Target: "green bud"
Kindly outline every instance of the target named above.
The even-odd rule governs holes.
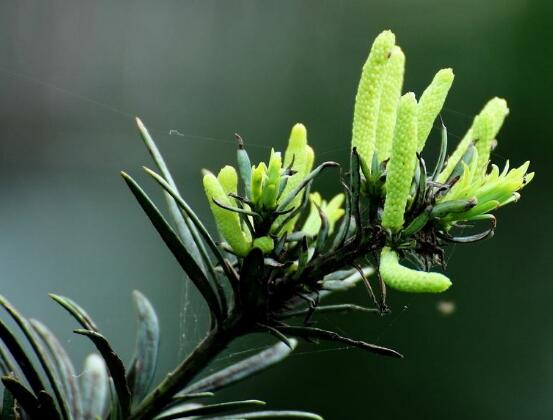
[[[397,115],[397,111],[403,83],[405,64],[405,56],[399,46],[395,46],[392,50],[384,71],[376,132],[376,151],[381,162],[389,158]]]
[[[266,176],[263,183],[261,197],[262,206],[266,209],[272,209],[276,207],[276,200],[280,186],[282,165],[282,161],[280,152],[276,152],[272,149]]]
[[[378,121],[379,106],[383,81],[383,76],[389,56],[395,43],[395,35],[390,31],[384,31],[378,35],[373,44],[367,60],[363,67],[356,98],[355,103],[352,133],[352,147],[356,147],[359,154],[366,162],[371,162],[375,147],[376,129]]]
[[[266,166],[262,161],[257,167],[255,166],[252,167],[251,182],[251,198],[254,203],[257,203],[261,198],[263,184],[266,176]]]
[[[221,208],[212,201],[216,200],[222,204],[229,206],[233,206],[220,180],[214,176],[211,172],[207,172],[203,178],[203,185],[213,215],[220,233],[236,254],[240,256],[245,256],[249,251],[251,247],[249,242],[242,231],[239,215],[237,213]],[[229,170],[221,170],[220,177],[228,187],[234,182]]]
[[[446,290],[451,286],[451,282],[447,277],[442,274],[434,272],[427,272],[415,270],[400,265],[398,255],[394,251],[387,247],[382,249],[379,268],[382,279],[387,286],[400,291],[412,293],[440,293]]]
[[[274,149],[271,149],[271,154],[268,167],[267,174],[267,182],[277,185],[280,183],[281,172],[282,168],[282,161],[280,152],[275,152]]]
[[[284,166],[289,167],[293,163],[292,168],[296,173],[289,177],[288,181],[281,195],[283,197],[287,197],[289,193],[293,191],[311,171],[314,163],[314,151],[307,143],[307,134],[305,126],[299,123],[293,126],[290,135],[288,144],[284,158]],[[290,233],[295,225],[299,215],[289,220],[281,232],[286,232]],[[301,203],[301,193],[291,202],[291,206],[297,208]],[[280,216],[273,225],[278,226],[285,216]]]
[[[238,140],[237,159],[238,168],[240,176],[244,186],[245,194],[247,198],[251,198],[251,173],[252,167],[250,159],[248,154],[244,147],[242,139],[237,135]]]
[[[236,194],[237,192],[238,178],[237,173],[234,167],[227,165],[220,170],[217,177],[223,189],[227,195],[231,194]]]
[[[432,128],[435,120],[442,109],[449,91],[453,82],[454,76],[453,71],[449,68],[445,68],[437,72],[429,86],[424,91],[420,98],[417,111],[417,125],[418,147],[419,152],[423,149]]]
[[[416,159],[417,141],[417,120],[416,116],[417,104],[414,94],[410,92],[401,97],[399,107],[397,124],[393,141],[390,160],[387,167],[386,190],[386,195],[382,219],[382,226],[393,231],[399,231],[403,225],[405,209],[409,197],[409,193],[417,161]]]

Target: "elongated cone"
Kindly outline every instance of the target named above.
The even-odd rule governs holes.
[[[454,76],[453,71],[449,68],[445,68],[437,72],[429,86],[424,91],[419,101],[417,112],[417,125],[418,147],[418,152],[422,151],[433,126],[435,120],[442,109],[449,91],[453,82]]]
[[[449,177],[471,143],[475,142],[479,155],[479,167],[484,170],[489,159],[491,144],[499,131],[509,111],[506,100],[495,97],[489,101],[475,118],[471,126],[454,151],[449,158],[446,166],[438,178],[438,182],[445,182]],[[477,139],[476,135],[482,137]]]
[[[400,291],[412,293],[440,293],[446,290],[451,286],[451,282],[447,277],[440,273],[420,271],[407,268],[399,264],[399,261],[397,253],[386,246],[381,252],[380,265],[380,273],[383,280],[387,286]]]
[[[354,114],[352,132],[352,148],[356,147],[359,154],[366,162],[370,163],[375,150],[376,128],[377,127],[383,76],[388,59],[395,44],[395,35],[390,31],[384,31],[378,35],[373,44],[367,60],[363,67],[362,73],[355,102]]]
[[[220,207],[212,201],[215,200],[224,205],[231,206],[235,206],[228,196],[223,185],[227,187],[234,183],[234,176],[237,180],[237,175],[235,171],[232,175],[229,170],[224,168],[219,174],[220,180],[214,176],[211,172],[207,172],[204,176],[203,181],[204,189],[209,202],[210,207],[220,233],[236,254],[240,256],[245,256],[251,248],[251,244],[247,239],[242,231],[239,215],[236,213]]]
[[[287,197],[289,193],[293,191],[311,171],[314,163],[314,152],[307,142],[307,131],[303,124],[297,123],[292,128],[284,158],[284,167],[288,168],[293,163],[292,168],[296,173],[289,178],[281,197]],[[297,220],[297,216],[288,221],[282,232],[286,232],[291,233]],[[301,204],[302,194],[298,194],[291,203],[290,206],[296,208]],[[277,226],[285,216],[280,216],[273,226]]]
[[[385,67],[381,92],[378,119],[376,131],[376,150],[379,160],[383,161],[389,158],[392,145],[394,130],[396,122],[398,106],[404,77],[405,61],[405,56],[400,47],[396,46],[392,49],[388,62]]]
[[[416,158],[417,142],[417,120],[416,116],[417,104],[414,94],[410,92],[401,97],[398,113],[398,118],[394,136],[390,160],[387,167],[386,190],[386,195],[382,219],[382,226],[393,231],[399,231],[403,225],[405,210],[417,161]]]

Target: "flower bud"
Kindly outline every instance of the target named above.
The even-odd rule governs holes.
[[[282,193],[282,197],[285,197],[296,188],[311,171],[314,163],[314,151],[307,143],[307,134],[305,126],[299,123],[293,126],[290,134],[289,141],[284,158],[284,166],[288,168],[291,164],[295,174],[290,176],[285,188]],[[291,233],[299,215],[289,220],[283,230],[283,232]],[[301,202],[301,193],[291,202],[291,206],[296,208]],[[278,225],[284,216],[280,216],[274,225]]]
[[[266,174],[266,169],[265,165],[262,161],[259,165],[252,167],[251,182],[251,199],[255,204],[261,199],[262,189],[264,181]]]
[[[203,181],[204,189],[209,202],[210,207],[220,233],[236,254],[240,256],[245,256],[249,251],[251,247],[242,231],[239,215],[232,211],[219,207],[213,200],[227,206],[234,206],[226,193],[222,183],[211,172],[207,172],[204,176]],[[230,170],[221,170],[220,177],[227,187],[232,186],[233,179]]]

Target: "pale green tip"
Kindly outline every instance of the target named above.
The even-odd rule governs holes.
[[[232,193],[237,194],[238,177],[237,173],[234,167],[227,165],[220,170],[217,177],[223,189],[227,195]]]
[[[307,146],[307,131],[304,125],[300,123],[296,123],[292,128],[290,135],[289,142],[289,146],[293,148],[301,148]]]

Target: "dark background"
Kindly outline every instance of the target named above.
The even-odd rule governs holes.
[[[407,357],[403,360],[390,360],[335,346],[301,345],[296,355],[274,369],[220,394],[224,398],[266,398],[272,407],[314,410],[329,419],[549,419],[553,414],[553,322],[550,252],[552,231],[551,96],[553,10],[549,1],[506,0],[404,1],[60,1],[0,0],[0,291],[29,316],[43,319],[57,332],[78,362],[91,348],[85,339],[71,335],[74,324],[46,296],[51,291],[71,296],[89,310],[126,361],[134,345],[134,315],[129,292],[136,288],[148,295],[158,309],[163,331],[161,376],[202,336],[207,318],[195,291],[185,285],[183,275],[120,179],[118,170],[130,170],[159,199],[159,190],[139,171],[142,164],[152,165],[134,127],[132,117],[139,114],[155,136],[189,202],[213,226],[201,188],[200,171],[203,166],[214,170],[234,159],[233,132],[242,133],[255,160],[267,158],[271,146],[284,149],[291,124],[304,121],[319,160],[347,161],[354,96],[360,71],[373,38],[383,29],[392,28],[407,56],[406,89],[420,94],[439,67],[453,67],[457,77],[443,115],[452,135],[463,135],[473,116],[489,98],[496,95],[508,98],[511,113],[501,134],[495,160],[502,164],[508,156],[516,166],[529,159],[537,175],[519,204],[500,210],[498,232],[492,241],[452,249],[448,272],[455,285],[442,296],[416,296],[392,293],[390,299],[394,312],[388,317],[340,316],[323,319],[322,324],[371,341],[399,348]],[[250,354],[249,350],[267,345],[267,338],[255,337],[237,344],[212,365],[212,369]],[[330,299],[369,303],[363,288]],[[455,301],[457,311],[446,318],[435,309],[439,300]],[[326,177],[318,185],[327,196],[337,191],[333,177]],[[431,156],[438,139],[435,131],[430,151]],[[168,135],[173,128],[183,135]]]

